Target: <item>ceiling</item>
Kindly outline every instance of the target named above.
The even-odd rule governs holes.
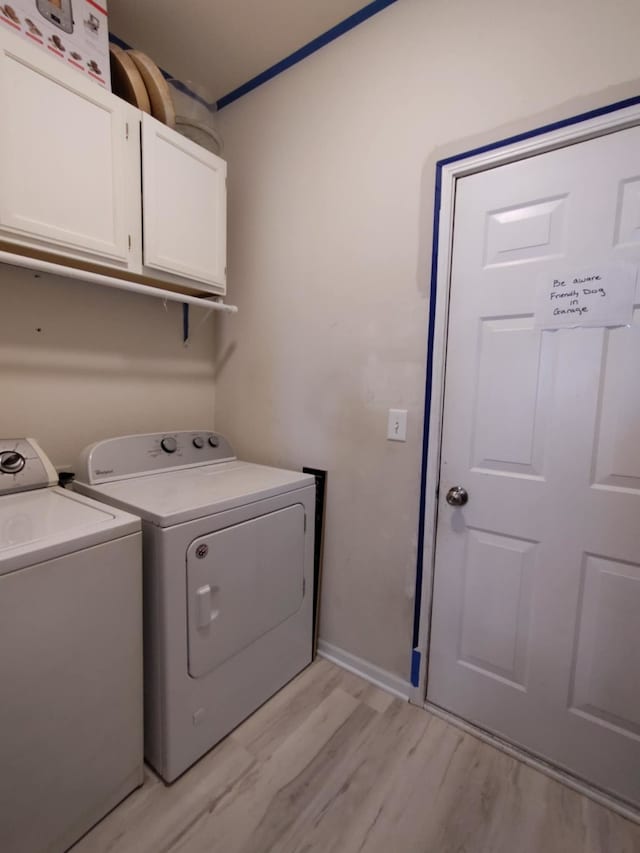
[[[384,3],[366,3],[361,0],[177,0],[108,0],[109,30],[129,45],[148,53],[160,67],[185,83],[211,102],[217,101],[365,7],[388,6]]]

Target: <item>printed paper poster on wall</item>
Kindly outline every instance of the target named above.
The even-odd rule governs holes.
[[[558,268],[541,276],[539,280],[535,318],[537,329],[552,329],[580,327],[605,327],[630,325],[632,318],[636,287],[637,269],[634,265],[622,262],[605,262],[578,269]]]

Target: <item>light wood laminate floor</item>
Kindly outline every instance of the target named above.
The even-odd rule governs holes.
[[[73,853],[326,853],[618,853],[640,853],[640,827],[419,708],[407,704],[326,661],[317,660],[169,788],[148,770],[144,784],[73,848]]]

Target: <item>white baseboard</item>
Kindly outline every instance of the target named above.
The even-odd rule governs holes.
[[[359,676],[380,688],[404,700],[408,701],[413,688],[409,682],[369,662],[320,639],[318,643],[318,655]]]

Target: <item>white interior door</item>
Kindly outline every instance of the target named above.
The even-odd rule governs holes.
[[[139,143],[132,122],[131,133],[127,129],[128,117],[137,113],[127,104],[36,48],[9,34],[1,33],[0,38],[0,109],[5,118],[0,136],[0,235],[14,241],[85,258],[103,260],[121,267],[128,267],[133,222],[139,222],[140,202],[136,179],[139,183]]]
[[[561,267],[622,260],[640,262],[640,128],[632,128],[458,179],[456,195],[434,587],[427,699],[635,804],[640,805],[640,345],[640,291],[630,326],[539,331],[534,326],[537,277]],[[468,504],[457,508],[446,503],[447,490],[458,484],[468,490]]]
[[[151,273],[156,270],[210,285],[213,291],[224,293],[226,280],[226,162],[220,158],[144,113],[142,120],[143,229],[144,241],[144,263]]]

